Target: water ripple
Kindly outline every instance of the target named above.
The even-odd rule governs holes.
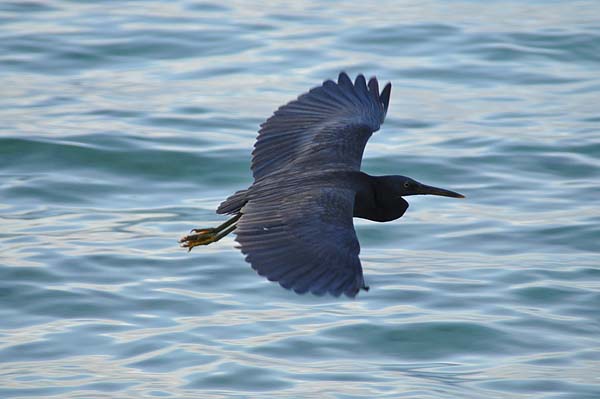
[[[384,1],[376,7],[335,2],[240,3],[142,1],[117,7],[105,2],[53,1],[3,2],[0,6],[0,121],[0,396],[4,398],[174,397],[455,398],[596,398],[600,396],[599,306],[600,298],[598,183],[600,176],[598,121],[600,33],[597,2],[510,2],[500,6],[466,1],[418,3]],[[398,173],[467,194],[467,201],[411,197],[411,208],[400,221],[384,224],[356,221],[366,279],[372,290],[354,300],[294,295],[258,277],[235,248],[231,237],[187,255],[177,247],[177,237],[191,228],[220,222],[213,210],[226,195],[251,183],[249,167],[257,126],[280,105],[341,70],[377,76],[395,84],[386,125],[370,139],[363,166],[369,174]]]

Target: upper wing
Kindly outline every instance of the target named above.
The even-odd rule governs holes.
[[[330,80],[302,95],[295,100],[279,108],[261,127],[254,149],[251,169],[256,180],[291,165],[301,164],[304,170],[309,169],[337,168],[344,170],[359,170],[365,145],[372,133],[378,130],[384,119],[388,108],[391,89],[389,82],[380,94],[377,78],[371,78],[367,84],[363,75],[358,75],[353,85],[347,74],[341,72],[337,83]]]
[[[338,297],[342,292],[351,297],[355,296],[361,288],[365,288],[359,256],[360,247],[354,230],[352,219],[355,191],[330,188],[312,188],[305,192],[292,194],[284,192],[252,199],[243,208],[243,214],[235,229],[236,239],[247,260],[257,272],[272,281],[277,281],[285,288],[292,289],[298,293],[311,292],[318,295],[329,293]]]

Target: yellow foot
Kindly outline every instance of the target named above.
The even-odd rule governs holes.
[[[217,235],[216,229],[212,228],[207,229],[195,229],[191,230],[196,234],[191,234],[184,236],[180,238],[179,242],[183,248],[188,248],[189,252],[193,247],[203,245],[207,245],[218,240]]]
[[[179,241],[179,242],[183,248],[188,248],[190,252],[193,247],[203,245],[207,245],[212,243],[218,241],[235,230],[237,221],[241,218],[242,214],[239,213],[215,228],[196,229],[192,229],[190,233],[195,233],[184,236]]]

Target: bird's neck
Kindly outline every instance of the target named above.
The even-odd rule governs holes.
[[[385,184],[385,180],[380,177],[363,174],[364,176],[357,188],[356,193],[354,209],[354,217],[366,219],[374,221],[383,222],[391,221],[400,218],[405,212],[408,207],[408,203],[401,197],[394,195],[392,188]]]

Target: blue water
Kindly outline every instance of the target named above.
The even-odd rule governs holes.
[[[9,398],[501,398],[600,398],[600,2],[594,1],[441,1],[360,3],[296,1],[285,3],[141,1],[134,2],[2,1],[0,7],[0,398]],[[177,238],[192,228],[221,222],[213,210],[227,195],[251,183],[250,154],[258,125],[279,106],[328,78],[335,78],[340,70],[377,76],[394,84],[387,121],[367,146],[363,168],[370,174],[400,174],[466,194],[467,200],[426,197],[410,199],[411,207],[400,221],[382,224],[356,220],[366,281],[372,289],[354,299],[295,295],[256,275],[229,239],[187,253],[178,247]]]

